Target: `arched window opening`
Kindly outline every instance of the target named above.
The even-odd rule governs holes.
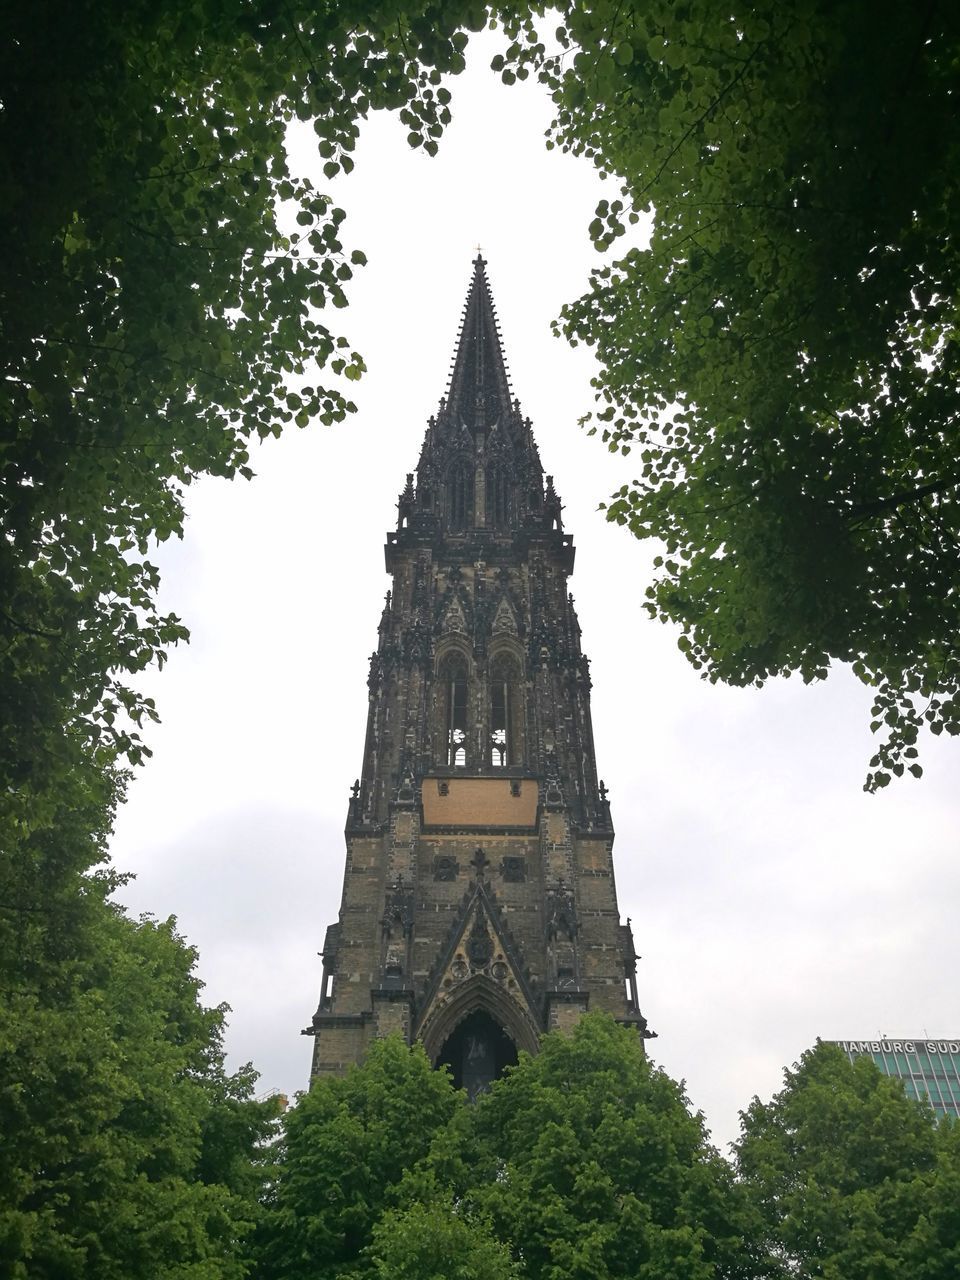
[[[474,500],[474,477],[472,468],[464,461],[459,461],[451,467],[448,478],[448,510],[450,529],[455,530],[466,530],[472,523]]]
[[[495,768],[503,768],[517,763],[520,755],[519,741],[520,697],[516,665],[511,659],[501,659],[494,663],[491,673],[490,730],[490,765]]]
[[[446,1040],[438,1056],[436,1065],[449,1067],[455,1088],[465,1088],[469,1101],[475,1101],[495,1080],[500,1078],[507,1067],[516,1065],[518,1061],[517,1047],[500,1025],[485,1010],[476,1010],[465,1019]]]
[[[502,528],[509,525],[509,512],[510,486],[506,470],[498,464],[491,464],[487,470],[485,480],[486,524],[491,528]]]
[[[498,679],[493,682],[492,695],[491,736],[491,764],[495,767],[506,767],[509,762],[509,734],[510,686],[506,680]]]
[[[458,657],[446,662],[443,672],[443,683],[445,699],[444,733],[445,737],[444,763],[449,766],[462,767],[466,765],[467,713],[467,668],[463,659]]]

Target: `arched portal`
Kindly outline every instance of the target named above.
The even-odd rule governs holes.
[[[471,1102],[502,1075],[506,1067],[516,1065],[518,1060],[517,1046],[500,1025],[484,1009],[476,1009],[461,1021],[443,1045],[437,1058],[436,1066],[449,1066],[455,1087],[465,1089]]]

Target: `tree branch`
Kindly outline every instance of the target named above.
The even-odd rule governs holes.
[[[923,498],[960,485],[960,477],[947,480],[937,480],[923,486],[908,490],[902,490],[887,497],[869,502],[850,505],[842,514],[844,519],[848,520],[868,516],[883,514],[911,502],[920,502]]]

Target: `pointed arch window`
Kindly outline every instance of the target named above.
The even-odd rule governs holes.
[[[512,657],[502,656],[493,663],[490,682],[490,705],[489,762],[493,768],[503,768],[519,763],[521,757],[520,736],[521,714],[521,697],[518,665]]]
[[[485,479],[486,524],[491,528],[502,528],[509,525],[510,483],[506,469],[498,463],[493,463],[487,469]]]
[[[468,674],[466,662],[458,653],[446,659],[440,672],[443,718],[443,764],[452,767],[464,767],[466,762],[468,691]]]
[[[473,519],[474,497],[474,477],[473,470],[466,460],[460,460],[453,463],[448,474],[447,489],[449,526],[453,530],[465,530],[471,526]]]

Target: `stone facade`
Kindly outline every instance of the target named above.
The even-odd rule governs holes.
[[[340,919],[327,930],[320,1004],[307,1033],[315,1036],[313,1074],[337,1073],[361,1058],[371,1038],[395,1031],[422,1040],[433,1061],[449,1063],[458,1082],[475,1091],[524,1049],[534,1052],[543,1031],[570,1026],[588,1008],[605,1010],[649,1035],[636,1003],[636,956],[629,924],[620,924],[612,859],[613,829],[604,787],[597,777],[591,722],[589,666],[567,581],[574,566],[573,539],[563,531],[560,499],[542,469],[531,426],[512,399],[484,262],[477,258],[461,325],[448,395],[429,424],[416,474],[410,474],[399,500],[397,530],[387,535],[386,569],[393,576],[370,665],[368,722],[362,773],[354,787],[346,825],[347,854]]]

